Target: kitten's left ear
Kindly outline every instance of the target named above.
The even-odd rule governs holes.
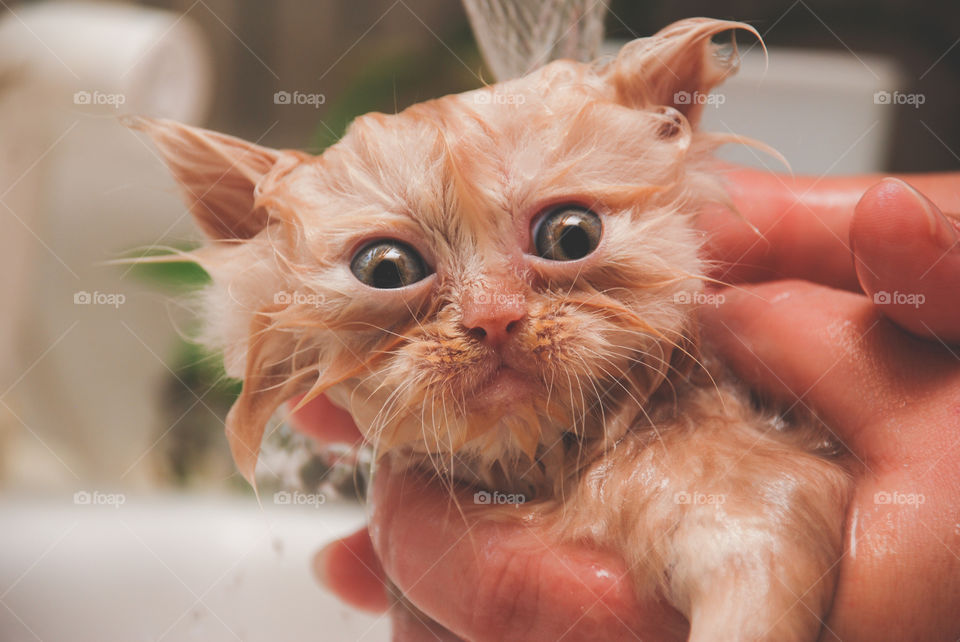
[[[269,216],[265,208],[257,204],[258,186],[263,178],[286,159],[298,161],[307,156],[301,152],[272,150],[234,137],[168,120],[139,117],[124,118],[126,126],[148,133],[184,192],[186,202],[198,225],[207,236],[215,240],[252,238],[268,224]]]
[[[693,127],[697,125],[708,93],[728,76],[734,73],[739,65],[739,56],[734,39],[730,45],[720,45],[710,41],[714,35],[728,31],[745,30],[760,38],[755,29],[744,23],[701,18],[677,21],[650,37],[635,40],[624,46],[616,58],[602,72],[615,91],[617,100],[627,106],[640,109],[658,106],[670,106],[681,112]]]

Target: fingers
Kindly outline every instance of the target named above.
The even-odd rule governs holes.
[[[850,238],[854,253],[857,276],[863,289],[884,314],[906,329],[920,336],[937,337],[946,342],[960,343],[960,236],[957,229],[931,201],[901,180],[888,178],[869,189],[857,205],[851,226]]]
[[[453,642],[460,640],[447,631],[409,604],[397,601],[391,594],[382,566],[373,549],[368,530],[364,527],[356,533],[331,543],[317,553],[313,561],[313,570],[318,581],[345,603],[362,610],[379,613],[389,610],[392,624],[392,639],[398,642],[412,642],[423,640],[434,642]]]
[[[325,395],[320,395],[289,416],[289,422],[294,429],[310,436],[323,444],[338,443],[354,444],[362,441],[362,437],[351,416],[348,412],[332,404]],[[294,408],[303,395],[288,401],[288,408]]]
[[[848,553],[843,562],[836,594],[822,640],[850,642],[856,640],[955,640],[960,629],[956,605],[960,603],[960,545],[956,537],[957,522],[955,509],[960,488],[957,472],[960,468],[960,457],[947,443],[937,459],[904,458],[894,471],[878,476],[866,476],[857,481],[848,515]]]
[[[409,604],[397,604],[392,607],[391,612],[392,638],[393,642],[462,642],[462,639],[441,626]]]
[[[313,561],[314,573],[320,583],[337,595],[343,601],[360,609],[375,612],[383,612],[389,607],[389,600],[385,586],[385,576],[381,565],[373,550],[368,532],[366,527],[349,536],[331,543],[317,553]]]
[[[707,234],[707,255],[720,264],[714,277],[726,282],[751,282],[783,278],[799,278],[847,289],[855,289],[858,285],[849,261],[848,230],[853,208],[866,186],[861,187],[856,181],[841,183],[755,171],[736,169],[725,174],[725,184],[738,213],[718,206],[704,210],[697,223]]]
[[[713,277],[733,283],[789,278],[803,279],[837,288],[855,291],[860,288],[850,259],[849,232],[855,206],[865,191],[883,177],[879,175],[846,177],[794,177],[760,171],[734,168],[724,171],[724,182],[739,215],[717,205],[706,209],[698,218],[698,226],[707,234],[706,247],[708,256],[718,264]],[[911,176],[907,179],[945,211],[960,212],[960,173]]]
[[[387,573],[404,595],[429,616],[458,635],[471,640],[532,640],[633,639],[638,635],[644,639],[670,640],[684,631],[685,621],[674,611],[657,604],[637,604],[622,563],[607,554],[558,543],[543,529],[511,519],[481,519],[472,510],[472,493],[462,491],[458,496],[463,513],[452,503],[450,495],[415,472],[393,474],[384,464],[374,474],[374,512],[371,524],[372,538]],[[490,507],[484,507],[483,514],[490,515]]]
[[[955,409],[948,403],[929,400],[931,390],[960,389],[958,361],[940,346],[908,336],[883,317],[866,297],[802,282],[781,282],[724,290],[725,302],[714,308],[703,308],[705,338],[734,370],[753,387],[791,406],[802,405],[816,411],[842,442],[872,466],[921,455],[923,450],[943,448],[943,438],[928,428],[955,424]],[[921,405],[926,416],[915,422],[897,421],[903,408]]]

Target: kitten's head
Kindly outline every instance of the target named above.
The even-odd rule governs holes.
[[[702,203],[720,192],[704,168],[712,148],[731,139],[695,131],[704,95],[731,71],[736,60],[710,43],[711,35],[746,25],[697,18],[674,24],[652,37],[631,42],[610,63],[590,65],[558,60],[523,78],[419,104],[395,115],[371,114],[356,119],[343,139],[319,156],[272,150],[226,136],[164,121],[136,120],[154,139],[188,195],[190,207],[211,242],[194,254],[215,280],[206,297],[208,341],[224,348],[227,372],[244,380],[243,393],[229,415],[227,429],[238,467],[250,479],[266,421],[281,403],[300,393],[325,394],[350,412],[380,453],[401,448],[434,456],[439,467],[466,456],[475,472],[516,477],[535,462],[557,461],[572,441],[616,439],[645,412],[648,399],[689,357],[695,345],[692,311],[704,269],[691,220]]]

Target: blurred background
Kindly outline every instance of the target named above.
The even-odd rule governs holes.
[[[189,264],[134,268],[105,262],[134,254],[192,247],[199,238],[171,180],[151,145],[119,124],[117,116],[132,113],[166,116],[270,145],[320,152],[339,137],[353,116],[369,111],[395,112],[415,102],[476,87],[493,77],[485,70],[460,4],[449,0],[174,0],[134,3],[0,2],[0,337],[0,520],[0,640],[21,640],[100,639],[246,639],[306,638],[327,627],[320,639],[385,639],[385,622],[337,606],[309,577],[311,551],[364,521],[350,480],[327,478],[330,460],[280,427],[267,450],[264,475],[273,479],[259,503],[234,471],[223,435],[223,418],[239,388],[224,378],[217,358],[191,343],[190,293],[205,282],[205,273]],[[699,15],[747,21],[762,34],[770,53],[767,62],[754,42],[741,40],[743,71],[717,92],[706,110],[705,128],[751,135],[780,150],[796,172],[815,174],[945,170],[960,167],[960,5],[954,2],[790,0],[611,1],[607,18],[608,51],[684,17]],[[741,149],[728,151],[730,159],[776,170],[775,162]],[[64,610],[51,619],[51,604]]]

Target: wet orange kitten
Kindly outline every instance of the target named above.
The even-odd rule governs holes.
[[[133,124],[152,136],[187,193],[192,211],[211,242],[193,255],[215,278],[206,298],[207,340],[223,349],[228,373],[244,380],[243,392],[229,416],[227,429],[236,462],[250,480],[266,422],[281,403],[300,393],[326,396],[350,412],[378,455],[530,499],[523,512],[554,526],[562,536],[620,551],[630,566],[638,594],[661,594],[689,618],[694,640],[815,640],[833,594],[848,482],[845,471],[829,458],[830,446],[813,426],[793,424],[752,407],[748,393],[716,364],[698,338],[696,309],[706,270],[693,220],[702,203],[725,198],[708,165],[712,149],[738,138],[697,132],[701,101],[676,101],[676,93],[705,94],[731,72],[737,61],[710,43],[711,35],[745,25],[695,18],[626,45],[614,61],[591,65],[558,60],[523,78],[419,104],[395,115],[371,114],[356,119],[343,139],[319,156],[262,148],[230,137],[169,122],[140,119]]]

